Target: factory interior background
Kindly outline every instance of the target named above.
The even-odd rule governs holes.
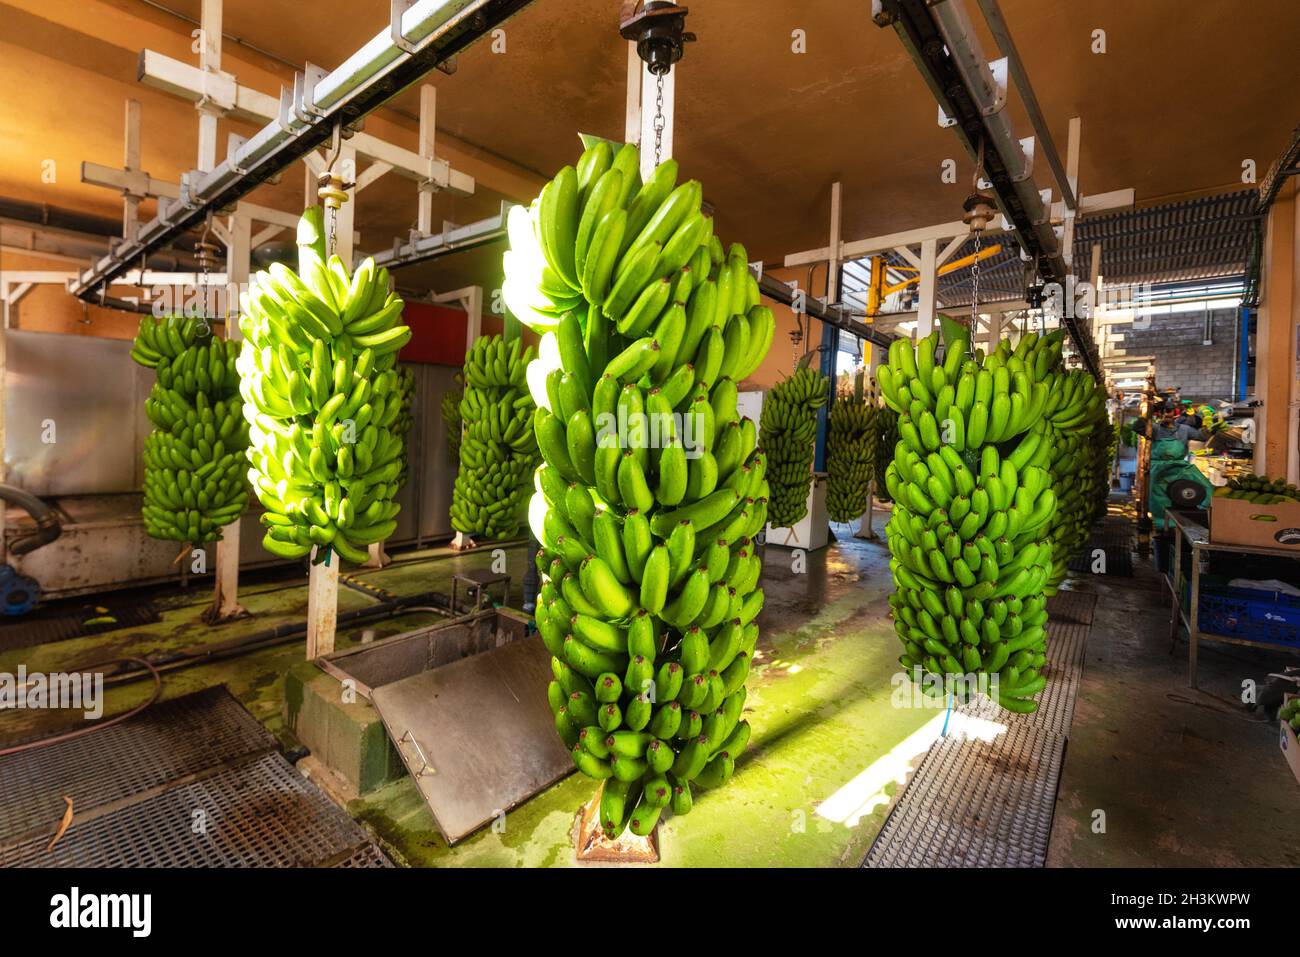
[[[0,4],[0,498],[0,866],[15,868],[1286,868],[1300,865],[1300,272],[1295,4],[986,0],[767,3],[573,0],[315,0],[6,0]]]

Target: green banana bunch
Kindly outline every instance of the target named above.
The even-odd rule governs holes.
[[[935,675],[981,675],[997,681],[989,691],[1005,709],[1028,714],[1038,707],[1033,698],[1044,686],[1047,612],[1045,591],[1054,563],[1050,526],[1057,509],[1057,494],[1052,487],[1052,428],[1073,425],[1073,418],[1057,418],[1068,398],[1064,389],[1052,389],[1050,371],[1060,359],[1061,334],[1023,336],[1013,350],[1005,342],[988,357],[969,351],[969,330],[943,317],[945,354],[937,356],[940,339],[937,331],[914,346],[902,338],[891,344],[889,363],[877,370],[878,382],[887,405],[899,414],[899,440],[885,479],[894,505],[887,529],[895,591],[890,597],[896,630],[906,650],[900,661],[906,669],[921,668]]]
[[[894,450],[898,441],[898,414],[886,405],[877,409],[875,418],[876,432],[876,449],[874,459],[874,494],[879,501],[886,502],[891,501],[886,481],[886,472],[893,459]]]
[[[200,318],[174,315],[156,318],[148,315],[141,320],[130,354],[132,359],[146,368],[156,368],[163,359],[174,361],[201,338],[211,335],[211,331],[206,320]]]
[[[532,475],[540,459],[531,421],[535,407],[527,386],[525,369],[535,356],[531,346],[521,352],[521,340],[516,338],[508,343],[500,335],[477,338],[466,358],[463,373],[466,386],[457,414],[465,426],[459,446],[459,468],[454,485],[450,514],[453,528],[466,534],[503,538],[515,534],[524,518]]]
[[[414,423],[412,411],[416,384],[414,373],[408,366],[397,365],[398,379],[396,388],[401,400],[395,428],[396,434],[402,438],[402,447],[400,455],[401,467],[397,481],[399,488],[404,487],[409,476],[409,463],[407,451],[407,438]]]
[[[814,444],[817,426],[817,410],[827,403],[829,381],[820,371],[802,365],[794,374],[777,385],[764,397],[760,419],[760,445],[769,457],[769,480],[773,486],[768,520],[775,528],[791,527],[807,514],[807,500],[812,478],[811,468],[815,451]]]
[[[1248,474],[1230,478],[1227,485],[1216,488],[1213,496],[1244,500],[1259,504],[1275,504],[1300,501],[1300,489],[1281,478],[1273,479],[1263,476]]]
[[[872,401],[850,394],[840,396],[832,406],[829,418],[827,458],[828,485],[826,503],[830,519],[835,522],[848,522],[863,516],[874,471],[877,440],[876,407]]]
[[[463,374],[457,373],[456,380],[462,387],[450,390],[444,393],[441,400],[441,411],[446,441],[448,465],[453,468],[459,465],[463,423],[460,412],[460,404],[464,396],[463,385]]]
[[[220,539],[222,528],[241,517],[248,503],[248,488],[243,474],[248,437],[235,367],[238,344],[213,338],[204,320],[174,316],[156,319],[148,315],[142,319],[131,354],[136,361],[155,370],[156,380],[145,403],[146,414],[155,428],[146,439],[144,447],[145,474],[142,516],[147,533],[154,538],[200,544]]]
[[[245,414],[250,425],[249,478],[265,509],[263,547],[283,559],[307,556],[315,545],[322,557],[332,548],[344,559],[360,564],[368,559],[367,547],[392,535],[400,506],[394,500],[405,465],[402,417],[404,398],[396,365],[399,350],[410,340],[412,330],[401,322],[403,301],[389,290],[389,275],[369,258],[351,274],[337,256],[325,259],[319,207],[305,212],[298,230],[299,268],[296,272],[278,263],[256,274],[241,297],[240,326],[245,338],[238,360]]]
[[[1107,417],[1105,387],[1082,369],[1067,370],[1060,357],[1059,342],[1062,334],[1059,330],[1042,340],[1033,332],[1021,339],[1027,354],[1045,340],[1049,351],[1032,353],[1048,357],[1037,380],[1059,398],[1040,424],[1049,447],[1049,470],[1058,505],[1048,530],[1053,543],[1052,569],[1047,578],[1046,595],[1052,596],[1067,573],[1068,565],[1084,548],[1109,492],[1109,471],[1113,453],[1110,445],[1114,430]],[[994,354],[1004,364],[1015,354],[1009,341],[1001,341]]]
[[[744,246],[722,247],[702,209],[699,182],[677,183],[677,163],[669,159],[642,184],[638,149],[595,141],[574,167],[563,168],[530,208],[516,207],[510,215],[504,299],[514,315],[543,336],[525,377],[538,408],[532,421],[544,462],[536,471],[528,521],[540,543],[538,566],[542,579],[535,621],[552,658],[554,678],[547,691],[558,729],[580,771],[602,782],[600,818],[605,834],[650,834],[666,807],[679,816],[691,810],[694,788],[718,788],[728,780],[751,732],[742,715],[764,592],[758,585],[762,564],[753,538],[766,523],[769,489],[755,424],[737,412],[738,384],[760,364],[773,338],[774,316],[761,302]]]

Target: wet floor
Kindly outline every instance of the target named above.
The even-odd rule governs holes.
[[[858,540],[841,524],[839,542],[812,554],[771,546],[766,550],[763,586],[768,594],[745,709],[754,735],[730,782],[717,792],[700,792],[692,814],[660,825],[662,863],[671,866],[856,866],[864,858],[909,767],[924,751],[943,715],[894,694],[898,648],[887,614],[888,556],[882,543]],[[1300,862],[1300,817],[1294,813],[1297,784],[1277,748],[1275,724],[1253,719],[1234,702],[1245,679],[1260,679],[1294,659],[1283,654],[1202,644],[1200,692],[1186,687],[1186,644],[1169,649],[1167,601],[1147,563],[1138,561],[1135,578],[1078,578],[1072,586],[1099,593],[1081,692],[1066,757],[1048,860],[1050,865],[1295,865]],[[372,829],[397,861],[411,865],[566,866],[574,864],[572,833],[575,814],[595,791],[595,783],[575,773],[507,814],[504,821],[448,848],[410,781],[400,779],[349,803],[349,810]],[[205,585],[160,590],[151,597],[163,620],[154,624],[0,654],[0,671],[53,671],[130,655],[160,655],[305,620],[306,574],[292,571],[241,588],[241,600],[254,617],[210,629],[199,619],[211,596]],[[296,743],[283,725],[284,673],[303,664],[305,646],[300,638],[252,653],[164,673],[165,698],[222,682],[289,747]],[[358,578],[397,596],[448,590],[452,572],[489,567],[493,555],[430,549],[402,555],[387,569],[360,573]],[[57,712],[15,712],[0,717],[0,742],[30,737],[61,722]],[[435,619],[425,612],[340,631],[339,647],[404,631]],[[148,698],[152,684],[141,681],[108,690],[106,713],[117,713]],[[363,608],[377,598],[349,588],[340,589],[340,610]],[[507,568],[523,571],[523,548],[506,549]]]

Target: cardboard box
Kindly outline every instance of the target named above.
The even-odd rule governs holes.
[[[1288,550],[1300,552],[1300,502],[1287,502],[1270,505],[1255,504],[1245,500],[1215,497],[1210,508],[1210,542],[1220,544],[1229,544]]]
[[[1300,740],[1287,721],[1280,721],[1280,747],[1289,766],[1298,783],[1300,783]],[[1283,701],[1288,701],[1298,696],[1294,694],[1286,694]]]

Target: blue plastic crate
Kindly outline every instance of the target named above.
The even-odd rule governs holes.
[[[1224,636],[1273,643],[1290,647],[1300,647],[1300,599],[1283,593],[1224,586],[1208,588],[1203,584],[1199,596],[1199,627],[1202,631]]]

